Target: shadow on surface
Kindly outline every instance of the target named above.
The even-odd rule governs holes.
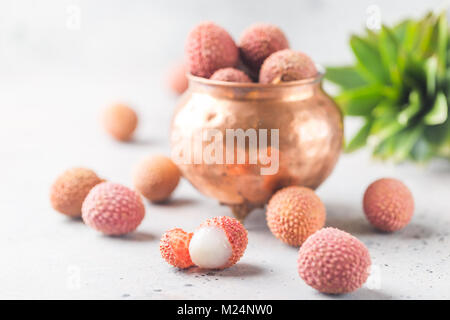
[[[222,270],[210,270],[202,269],[198,267],[193,267],[185,271],[186,273],[191,274],[197,274],[202,276],[225,277],[248,277],[257,276],[265,273],[266,270],[258,266],[252,264],[244,263],[237,263],[237,264],[229,268]]]
[[[266,218],[265,209],[255,209],[248,215],[244,222],[244,225],[248,231],[261,231],[265,232],[270,233],[270,231],[267,225]]]
[[[147,242],[151,241],[158,240],[155,236],[149,233],[141,231],[136,231],[122,236],[110,237],[110,238],[122,240],[138,242]]]
[[[340,295],[330,295],[326,294],[326,296],[339,299],[354,300],[390,300],[395,298],[391,296],[378,290],[373,290],[366,287],[362,287],[354,292],[348,294]]]
[[[362,208],[343,203],[326,203],[327,214],[326,221],[326,227],[334,227],[350,233],[356,235],[371,234],[378,233],[377,230],[372,227],[367,220],[364,215]]]
[[[148,201],[148,203],[152,205],[157,206],[172,208],[180,207],[190,205],[196,204],[197,200],[189,198],[169,198],[168,200],[160,202],[156,202],[156,203]]]

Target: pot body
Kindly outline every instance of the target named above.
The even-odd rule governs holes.
[[[333,100],[321,88],[321,76],[315,79],[272,85],[224,83],[190,76],[190,85],[186,93],[181,97],[172,121],[171,132],[172,157],[184,175],[200,192],[225,204],[237,207],[244,206],[248,208],[262,206],[267,202],[275,191],[285,186],[300,185],[315,189],[327,178],[334,168],[341,151],[343,136],[342,115]],[[216,137],[226,137],[230,129],[235,131],[240,129],[246,132],[250,129],[260,132],[267,130],[267,147],[260,144],[251,146],[249,142],[243,147],[237,144],[231,149],[225,138],[221,140]],[[223,147],[223,163],[213,163],[193,159],[205,150],[214,141]],[[269,165],[260,161],[250,163],[249,156],[255,148],[273,156]],[[246,163],[226,163],[225,155],[236,152],[245,148]],[[207,131],[213,132],[215,139],[201,141]],[[278,168],[269,174],[262,174],[261,168]],[[278,144],[271,134],[278,129]],[[217,155],[217,149],[212,154]]]

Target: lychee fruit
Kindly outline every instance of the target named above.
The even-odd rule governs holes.
[[[244,63],[250,67],[254,72],[258,72],[265,59],[275,52],[289,48],[288,40],[281,29],[275,25],[263,23],[259,23],[251,26],[244,31],[241,36],[239,42],[240,55]]]
[[[223,68],[214,72],[210,79],[212,80],[221,81],[232,82],[245,83],[252,82],[252,81],[247,74],[246,74],[242,71],[235,68]]]
[[[199,24],[189,32],[185,48],[186,59],[190,73],[196,76],[208,78],[218,69],[229,67],[236,67],[239,56],[238,48],[232,38],[226,30],[212,22],[207,21]]]
[[[189,252],[189,244],[194,233],[188,233],[179,228],[175,228],[166,232],[162,237],[160,243],[160,252],[163,258],[171,265],[182,269],[190,267],[194,265],[190,257]]]
[[[179,182],[181,174],[177,166],[173,163],[171,159],[161,155],[157,155],[148,157],[139,163],[136,168],[133,177],[135,189],[146,198],[153,202],[161,202],[168,199],[177,186]]]
[[[117,104],[111,106],[104,110],[103,117],[103,122],[105,129],[111,136],[117,140],[122,141],[130,140],[137,126],[138,118],[136,112],[131,108],[123,104]]]
[[[227,268],[235,264],[243,255],[248,243],[247,231],[241,223],[234,218],[226,216],[221,216],[206,220],[194,233],[189,244],[189,254],[194,264],[201,268],[208,269],[222,269]]]
[[[174,65],[172,66],[167,75],[167,85],[172,92],[178,95],[180,95],[186,91],[188,87],[188,80],[186,74],[188,71],[188,69],[185,62],[181,62]]]
[[[52,185],[50,191],[50,201],[53,208],[60,213],[73,217],[80,217],[82,204],[87,195],[92,188],[103,181],[103,180],[96,175],[96,173],[89,169],[85,168],[72,168],[65,171],[59,176],[57,178]]]
[[[326,217],[326,211],[325,207],[320,199],[313,190],[305,187],[295,186],[291,186],[282,189],[275,193],[270,200],[267,207],[267,211],[266,215],[268,226],[275,237],[288,244],[294,246],[299,246],[312,234],[324,226]]]
[[[298,272],[301,278],[310,286],[323,293],[334,294],[338,294],[351,292],[361,287],[368,278],[371,261],[368,250],[364,244],[356,238],[348,233],[335,228],[323,228],[312,235],[306,240],[299,250],[298,261]]]
[[[274,53],[266,59],[261,67],[259,75],[259,82],[265,84],[275,84],[283,82],[299,80],[311,78],[317,75],[317,70],[313,61],[305,54],[301,52],[285,49]]]
[[[107,235],[123,235],[133,231],[137,228],[143,219],[145,214],[145,208],[139,195],[134,191],[120,184],[109,182],[104,182],[95,186],[89,193],[83,203],[82,208],[82,217],[84,222],[89,226]]]
[[[383,178],[372,183],[367,189],[364,195],[363,202],[363,206],[366,217],[373,226],[383,231],[390,232],[396,231],[406,226],[411,220],[414,210],[414,202],[413,195],[405,184],[398,180],[390,178]]]

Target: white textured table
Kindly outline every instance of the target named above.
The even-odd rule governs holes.
[[[0,180],[0,298],[99,298],[122,299],[173,298],[337,299],[364,299],[450,298],[450,163],[437,161],[426,169],[409,164],[398,166],[373,162],[365,151],[342,156],[334,172],[318,191],[327,208],[327,224],[351,232],[368,246],[375,268],[368,284],[357,292],[337,297],[319,294],[303,283],[296,273],[297,249],[286,246],[272,236],[266,225],[263,211],[255,211],[246,222],[249,233],[249,246],[242,260],[232,268],[218,272],[179,271],[167,265],[158,254],[159,238],[165,230],[176,226],[191,230],[206,218],[229,213],[228,209],[201,195],[183,180],[169,205],[147,205],[147,215],[137,232],[122,238],[105,237],[90,229],[81,222],[68,219],[51,210],[48,198],[49,187],[56,175],[68,167],[82,165],[96,170],[102,177],[131,186],[131,168],[146,154],[159,152],[168,153],[168,127],[175,101],[165,91],[160,80],[171,59],[178,55],[187,27],[204,18],[204,14],[183,7],[184,3],[210,13],[209,18],[230,27],[234,34],[253,21],[272,21],[281,24],[290,33],[293,45],[310,53],[321,63],[340,61],[349,58],[345,42],[351,30],[359,30],[364,21],[365,9],[372,2],[354,1],[347,8],[334,1],[298,1],[288,12],[298,12],[301,19],[287,19],[283,7],[256,6],[240,1],[231,6],[216,3],[218,7],[210,6],[210,2],[136,1],[133,5],[96,1],[79,1],[83,13],[82,28],[78,31],[69,31],[64,28],[65,3],[56,0],[25,11],[15,0],[1,3],[0,54]],[[410,226],[390,236],[376,232],[367,223],[361,210],[361,198],[366,186],[375,179],[384,176],[400,177],[411,189],[416,198],[416,211]],[[123,145],[110,140],[99,128],[98,117],[101,107],[118,100],[128,101],[139,111],[141,122],[135,142]],[[409,1],[407,6],[387,1],[379,1],[384,16],[390,20],[426,9],[421,1]],[[160,25],[174,38],[162,37]],[[19,6],[12,15],[9,7],[13,2]],[[329,39],[326,51],[322,40]],[[175,19],[180,25],[170,25]]]

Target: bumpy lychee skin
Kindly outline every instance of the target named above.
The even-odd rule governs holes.
[[[414,209],[414,201],[413,196],[408,187],[398,180],[390,178],[383,178],[372,183],[367,189],[364,195],[363,202],[363,206],[366,217],[373,226],[383,231],[390,232],[396,231],[405,227],[410,221],[413,215]]]
[[[111,136],[117,140],[121,141],[125,141],[130,140],[136,128],[138,123],[138,119],[137,115],[133,109],[123,104],[117,104],[111,106],[104,110],[103,117],[103,124],[106,130]]]
[[[186,91],[188,87],[188,80],[186,76],[188,69],[185,62],[180,62],[171,67],[168,73],[166,81],[167,81],[167,85],[172,92],[178,95],[180,95]]]
[[[351,292],[361,287],[368,278],[371,261],[368,250],[363,243],[353,236],[343,231],[333,228],[325,228],[318,231],[309,237],[300,248],[298,258],[298,272],[301,278],[310,286],[323,293],[338,294]]]
[[[156,155],[148,157],[139,163],[135,170],[133,179],[136,190],[141,193],[144,197],[153,202],[161,202],[167,200],[178,185],[181,174],[177,166],[173,163],[171,159],[161,155]]]
[[[201,268],[208,269],[222,269],[227,268],[237,263],[244,253],[248,243],[247,231],[241,223],[234,218],[226,216],[221,216],[206,220],[194,233],[189,245],[189,250],[190,256],[194,264]]]
[[[52,185],[50,191],[50,201],[53,208],[57,211],[71,217],[80,217],[82,204],[91,189],[96,185],[104,181],[96,175],[96,173],[89,169],[85,168],[72,168],[65,171],[59,176],[57,178]]]
[[[265,59],[275,52],[289,48],[288,41],[282,30],[273,24],[258,23],[251,26],[244,31],[241,36],[239,42],[240,55],[244,63],[250,67],[254,72],[258,72]]]
[[[166,232],[162,237],[160,243],[160,252],[162,257],[171,265],[175,267],[183,269],[188,268],[194,265],[190,257],[189,252],[189,244],[192,237],[194,233],[188,233],[179,228],[175,228]]]
[[[274,194],[268,203],[266,217],[269,228],[275,237],[287,244],[294,246],[299,246],[312,234],[323,227],[326,219],[326,211],[325,207],[320,199],[313,190],[305,187],[295,186],[291,186],[280,190]]]
[[[259,82],[265,84],[276,84],[281,82],[285,82],[306,79],[311,78],[317,75],[317,70],[313,61],[305,54],[301,52],[286,49],[284,50],[278,51],[269,56],[264,62],[260,70],[259,77]]]
[[[212,80],[221,81],[232,82],[243,83],[247,83],[252,82],[248,75],[247,75],[242,71],[235,68],[223,68],[214,72],[210,79]]]
[[[207,22],[199,23],[188,35],[185,49],[186,59],[190,73],[196,76],[208,78],[218,69],[229,67],[236,67],[239,56],[238,48],[232,38],[226,30],[212,22]]]
[[[137,228],[143,219],[145,214],[145,208],[139,195],[132,190],[120,184],[109,182],[104,182],[94,187],[89,193],[82,205],[82,217],[84,222],[89,226],[107,235],[123,235],[133,231]]]

